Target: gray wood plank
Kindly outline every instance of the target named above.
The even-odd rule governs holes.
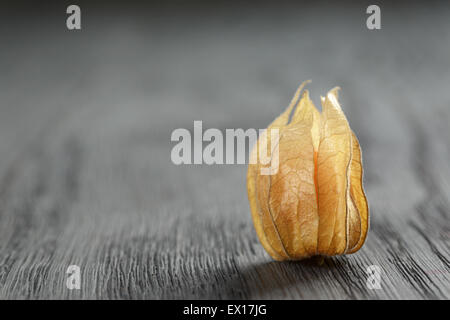
[[[250,299],[262,298],[301,299],[450,299],[450,139],[450,100],[447,93],[450,79],[450,23],[447,8],[415,8],[406,12],[394,7],[383,11],[383,30],[375,33],[364,28],[364,7],[316,8],[262,10],[256,15],[251,9],[197,12],[154,13],[125,13],[93,11],[84,30],[76,34],[63,30],[56,18],[41,22],[40,28],[31,29],[22,25],[22,20],[8,20],[8,29],[1,27],[0,133],[0,298],[123,299],[185,298]],[[264,128],[287,104],[300,81],[311,78],[313,82],[309,87],[314,101],[335,85],[342,86],[341,102],[363,149],[366,190],[371,212],[371,229],[365,246],[355,255],[326,259],[320,266],[315,260],[281,263],[272,261],[259,244],[251,220],[246,194],[244,165],[202,166],[176,166],[170,162],[170,133],[178,126],[192,130],[194,120],[202,120],[205,128]],[[81,290],[66,289],[66,268],[73,263],[81,267]],[[366,268],[374,264],[382,267],[381,290],[368,290]]]

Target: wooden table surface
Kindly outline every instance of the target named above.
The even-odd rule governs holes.
[[[157,298],[248,299],[449,299],[450,293],[450,24],[448,8],[411,5],[409,9],[382,7],[382,30],[367,31],[365,6],[246,8],[186,8],[178,10],[96,10],[83,7],[82,31],[65,30],[65,7],[46,18],[34,10],[12,12],[9,19],[1,19],[0,48],[0,299],[152,299]],[[320,95],[337,85],[341,86],[341,104],[362,145],[365,174],[365,187],[371,212],[370,231],[365,245],[357,254],[326,259],[322,266],[313,261],[282,263],[272,261],[259,243],[252,224],[246,192],[246,165],[174,165],[170,160],[172,130],[179,128],[193,129],[193,120],[203,120],[203,128],[263,128],[286,107],[299,83],[312,78],[309,88],[316,104]],[[68,265],[81,266],[81,290],[66,289]],[[381,267],[381,289],[371,290],[366,286],[368,265]]]

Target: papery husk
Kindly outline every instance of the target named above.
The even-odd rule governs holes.
[[[252,151],[247,176],[248,196],[254,225],[259,239],[266,251],[276,260],[297,260],[318,255],[331,256],[357,252],[361,247],[367,235],[369,218],[367,202],[363,189],[362,181],[363,173],[360,146],[338,102],[337,88],[332,89],[326,96],[321,98],[322,112],[318,111],[309,97],[307,89],[301,93],[306,81],[298,89],[286,110],[269,125],[266,132],[260,136]],[[257,159],[261,151],[270,153],[272,162],[277,158],[278,168],[270,175],[261,174],[261,169],[271,165],[261,165]],[[271,129],[279,129],[279,140],[271,141]]]

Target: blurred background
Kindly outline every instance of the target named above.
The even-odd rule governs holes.
[[[445,2],[320,2],[254,2],[190,1],[150,2],[84,1],[3,1],[0,6],[0,298],[443,298],[450,298],[449,274],[450,114],[450,6]],[[174,165],[170,159],[172,130],[180,127],[193,131],[193,120],[203,120],[203,128],[264,128],[286,107],[300,82],[309,79],[312,100],[319,106],[320,96],[335,86],[340,86],[342,107],[362,146],[365,174],[365,188],[372,215],[372,228],[365,246],[356,255],[330,260],[321,269],[307,264],[276,264],[266,255],[256,237],[250,217],[245,184],[246,165]],[[385,290],[367,291],[365,269],[375,263],[385,270]],[[82,290],[70,291],[65,286],[67,266],[71,264],[82,266]],[[81,6],[81,30],[66,29],[66,7],[72,3]],[[366,7],[377,3],[381,9],[381,30],[366,29]]]

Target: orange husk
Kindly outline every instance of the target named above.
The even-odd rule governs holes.
[[[338,102],[337,92],[338,88],[332,89],[322,100],[322,113],[318,111],[309,97],[308,90],[301,93],[306,81],[297,90],[288,108],[268,126],[267,131],[260,136],[252,151],[247,176],[247,190],[254,226],[259,239],[266,251],[276,260],[297,260],[318,255],[331,256],[356,252],[361,248],[367,235],[369,216],[367,201],[363,191],[361,153],[359,145]],[[264,165],[258,161],[260,154],[270,154],[270,164]],[[279,131],[278,139],[273,141],[270,133],[273,128]],[[262,168],[272,167],[271,174],[262,174]]]

